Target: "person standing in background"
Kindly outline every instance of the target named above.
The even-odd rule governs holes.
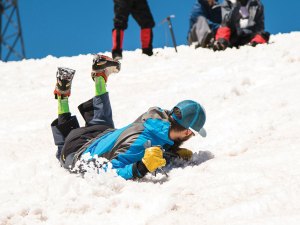
[[[114,0],[114,18],[113,20],[114,24],[114,28],[112,32],[112,57],[117,60],[122,59],[123,42],[124,36],[124,32],[128,26],[128,18],[130,13],[141,28],[140,35],[141,42],[142,48],[142,53],[149,56],[153,55],[153,49],[152,45],[153,39],[153,33],[152,28],[156,25],[147,2],[147,0]]]

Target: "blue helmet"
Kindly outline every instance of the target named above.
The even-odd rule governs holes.
[[[189,129],[200,134],[200,135],[204,137],[206,136],[206,132],[204,128],[203,127],[205,123],[206,119],[206,115],[205,110],[200,104],[192,100],[186,100],[179,102],[173,109],[171,115],[177,123],[184,127],[184,128]],[[175,113],[179,109],[180,113]]]

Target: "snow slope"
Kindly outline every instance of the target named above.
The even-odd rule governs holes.
[[[55,149],[50,128],[50,124],[57,114],[56,102],[53,98],[56,68],[62,66],[73,68],[77,70],[73,83],[72,95],[70,99],[71,110],[83,122],[76,108],[78,104],[93,96],[94,90],[90,74],[92,55],[81,55],[74,57],[55,58],[51,56],[38,60],[31,59],[20,62],[0,63],[1,102],[0,119],[1,166],[0,175],[0,225],[35,224],[67,225],[112,224],[151,224],[252,225],[260,224],[267,225],[299,224],[300,218],[300,74],[300,32],[272,36],[270,45],[265,45],[254,48],[245,46],[240,49],[229,49],[223,52],[216,52],[184,46],[178,48],[178,55],[172,48],[158,49],[156,57],[148,57],[141,54],[140,50],[124,53],[121,72],[109,78],[108,88],[111,98],[115,123],[118,128],[128,124],[151,106],[158,106],[169,109],[179,101],[186,99],[194,99],[205,106],[207,113],[207,122],[205,126],[208,133],[207,138],[195,137],[184,145],[194,151],[193,166],[189,165],[169,171],[169,178],[160,173],[156,177],[149,175],[140,182],[126,181],[110,173],[99,175],[91,174],[84,179],[68,173],[60,167],[54,155]]]

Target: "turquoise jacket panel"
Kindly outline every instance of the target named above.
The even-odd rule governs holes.
[[[169,137],[170,122],[165,118],[159,118],[163,112],[158,108],[151,108],[149,111],[141,116],[139,120],[123,128],[111,132],[96,140],[88,147],[84,153],[89,153],[92,157],[96,155],[102,157],[107,158],[112,163],[113,169],[116,169],[118,175],[125,179],[129,179],[133,178],[132,169],[133,164],[143,159],[145,148],[152,146],[156,146],[173,145],[174,143]],[[156,110],[158,110],[160,116],[156,116],[159,114],[155,114]]]

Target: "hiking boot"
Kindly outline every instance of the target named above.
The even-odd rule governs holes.
[[[142,51],[142,53],[148,55],[148,56],[152,56],[153,54],[153,49],[151,48],[143,48]]]
[[[75,70],[67,68],[62,67],[58,67],[58,69],[56,75],[57,81],[54,92],[55,97],[57,100],[57,96],[61,96],[61,98],[63,98],[71,95],[71,85],[75,72]]]
[[[113,50],[112,53],[112,58],[115,60],[121,60],[122,58],[122,50],[115,49],[117,50]]]
[[[196,48],[202,47],[203,48],[210,48],[214,40],[214,34],[211,32],[207,32],[204,36],[200,44],[199,42],[195,47]]]
[[[101,76],[104,78],[105,82],[107,81],[108,77],[111,73],[118,73],[120,70],[121,66],[120,62],[109,57],[108,56],[96,54],[93,59],[92,71],[91,75],[93,80],[97,77]]]

